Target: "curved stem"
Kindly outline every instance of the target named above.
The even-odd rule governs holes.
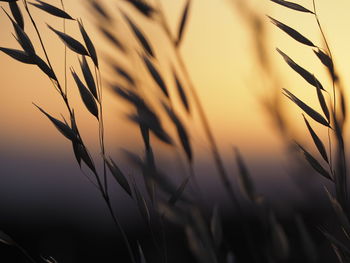
[[[347,178],[346,155],[344,145],[343,137],[340,131],[336,131],[340,128],[337,128],[339,125],[337,118],[336,97],[336,88],[334,76],[332,76],[333,100],[333,117],[336,134],[337,144],[337,161],[338,175],[336,172],[335,185],[337,194],[337,198],[343,209],[348,213],[349,211],[346,203],[348,194],[347,187]],[[334,62],[331,50],[322,27],[317,13],[316,5],[315,0],[312,0],[313,4],[313,8],[314,14],[316,20],[321,34],[323,39],[326,46],[327,51],[334,66]]]
[[[28,260],[33,263],[37,263],[37,261],[32,258],[29,254],[24,248],[17,244],[15,244],[15,246]]]
[[[64,51],[64,79],[65,77],[64,84],[64,89],[66,96],[67,94],[67,47],[65,44]],[[66,19],[63,18],[63,32],[66,33]],[[64,12],[65,10],[65,8],[63,0],[61,0],[61,5]]]
[[[45,56],[50,68],[56,77],[56,75],[54,69],[51,63],[47,52],[40,33],[38,29],[34,19],[32,16],[28,7],[27,0],[23,0],[23,3],[25,7],[25,9],[27,13],[30,18],[31,22],[35,29],[37,35],[39,39],[41,47],[44,52]],[[72,120],[74,117],[74,113],[69,103],[68,99],[67,94],[65,94],[60,83],[58,79],[56,81],[57,88],[65,104],[71,118]],[[102,185],[101,181],[97,173],[94,172],[95,177],[98,184],[101,189],[101,193],[105,196]],[[80,139],[81,144],[87,149],[80,135],[79,130],[77,130],[77,134]]]
[[[239,206],[237,198],[235,194],[227,172],[219,152],[218,146],[212,131],[207,117],[203,106],[196,89],[191,78],[178,46],[174,43],[176,43],[172,35],[171,36],[171,31],[166,19],[160,0],[157,0],[160,17],[161,26],[162,26],[169,39],[172,44],[175,54],[177,60],[187,81],[189,89],[191,93],[197,109],[203,128],[209,142],[211,151],[219,174],[226,190],[235,204]]]
[[[163,215],[159,214],[159,218],[161,226],[162,239],[164,255],[164,262],[167,263],[168,261],[168,256],[167,241],[166,234],[165,230],[164,221]]]
[[[136,261],[131,248],[130,243],[122,226],[121,225],[112,208],[108,193],[107,192],[106,167],[105,158],[104,161],[104,178],[105,178],[104,182],[105,186],[103,184],[97,172],[93,171],[97,183],[98,189],[106,203],[109,211],[115,224],[121,233],[123,240],[127,247],[128,252],[130,256],[132,263],[136,263]],[[26,0],[22,0],[24,4],[26,12],[27,12],[38,36],[40,43],[46,58],[48,64],[51,70],[54,72],[54,70],[51,63],[40,33],[34,20],[31,14]],[[56,81],[57,88],[65,104],[71,118],[74,118],[74,113],[71,107],[66,93],[63,91],[59,81]],[[101,146],[104,158],[105,153],[103,129],[103,122],[100,121],[100,130]],[[100,111],[102,116],[102,89],[100,84],[99,86],[99,91],[100,99],[99,97]],[[88,151],[86,148],[78,130],[77,129],[77,134],[83,147]],[[20,250],[25,253],[24,249]],[[29,254],[26,254],[28,258]],[[101,115],[101,120],[103,119]],[[33,263],[36,261],[32,261]]]
[[[324,32],[320,22],[319,18],[317,14],[317,10],[315,0],[313,0],[313,10],[315,18],[319,28],[321,34],[324,42],[326,46],[327,51],[330,57],[333,64],[334,66],[334,62],[331,50]],[[333,76],[332,75],[332,80],[333,98],[333,109],[336,114],[336,96],[335,81]]]
[[[49,58],[45,47],[40,33],[36,24],[32,16],[28,6],[27,0],[23,0],[23,3],[26,11],[28,15],[35,30],[40,42],[40,44],[43,50],[45,56],[51,70],[52,69],[53,71],[53,68],[51,64],[51,62]],[[60,85],[58,84],[60,91],[62,91]],[[55,72],[54,74],[56,75]]]
[[[129,255],[131,259],[132,263],[136,263],[137,262],[134,255],[128,238],[120,222],[114,212],[111,205],[110,201],[108,197],[104,197],[104,199],[108,207],[108,209],[111,215],[113,220],[121,234],[124,242],[126,244]]]
[[[102,87],[102,82],[100,70],[95,67],[95,76],[97,84],[98,99],[99,111],[100,114],[99,119],[99,135],[101,152],[103,160],[103,172],[104,190],[107,195],[108,195],[108,183],[107,176],[106,159],[105,148],[104,129],[104,125],[103,106],[102,101],[103,95],[102,97],[103,92]]]

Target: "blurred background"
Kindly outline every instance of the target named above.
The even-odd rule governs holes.
[[[270,23],[267,14],[298,30],[318,45],[323,46],[314,16],[291,11],[268,1],[193,0],[181,51],[206,112],[226,166],[234,182],[237,169],[234,161],[233,147],[238,147],[248,163],[259,193],[265,195],[280,212],[287,215],[300,206],[313,206],[317,215],[318,200],[325,198],[322,190],[323,180],[311,172],[300,175],[290,158],[297,158],[288,152],[288,143],[292,137],[306,144],[312,145],[309,137],[305,136],[305,126],[299,110],[281,95],[281,88],[287,88],[317,108],[314,91],[296,73],[292,71],[274,49],[278,47],[315,74],[325,87],[330,88],[331,83],[325,71],[309,48],[300,45]],[[74,159],[70,142],[64,138],[32,104],[36,103],[54,116],[67,115],[65,108],[50,82],[35,66],[20,64],[0,52],[0,84],[1,88],[0,105],[1,134],[0,141],[0,227],[26,245],[34,255],[52,255],[61,262],[100,262],[104,259],[121,256],[122,252],[114,248],[118,247],[118,232],[111,231],[114,227],[104,203],[96,190],[84,177]],[[129,166],[120,149],[125,149],[140,154],[144,151],[137,127],[126,120],[128,105],[112,93],[105,83],[104,94],[105,122],[107,150],[126,173],[137,174],[137,170]],[[350,3],[342,0],[335,4],[331,1],[317,0],[318,12],[345,87],[349,85],[350,77],[345,70],[350,67],[349,40],[347,30],[350,26],[348,15]],[[186,121],[194,148],[195,168],[203,192],[209,201],[208,207],[218,202],[227,205],[226,196],[219,181],[203,131],[197,116],[193,114],[192,118]],[[124,56],[110,46],[96,29],[96,17],[92,16],[83,0],[65,1],[66,9],[72,16],[82,18],[96,46],[102,62],[102,74],[104,79],[111,81],[111,71],[104,58],[111,58],[132,71],[132,67]],[[64,45],[47,27],[46,23],[62,31],[62,21],[32,7],[32,12],[43,35],[49,55],[60,78],[64,76]],[[81,105],[78,91],[72,78],[68,74],[68,90],[78,117],[78,124],[95,157],[99,156],[97,135],[98,127],[96,122]],[[141,232],[142,222],[132,202],[117,185],[112,185],[115,210],[131,236]],[[159,26],[152,24],[147,18],[136,16],[135,20],[156,48],[160,58],[170,58],[174,55],[167,46],[167,39]],[[185,158],[176,156],[168,147],[156,141],[157,147],[156,159],[173,179],[186,173]],[[185,1],[161,0],[169,22],[175,33]],[[0,18],[0,47],[17,47],[11,23],[2,11]],[[112,1],[108,10],[118,17],[118,8],[133,15],[134,10],[124,1]],[[130,32],[124,22],[119,19],[115,26],[120,38],[131,38]],[[77,55],[68,52],[68,64],[79,70]],[[67,21],[67,33],[74,35],[79,31],[76,22]],[[27,21],[26,30],[35,44],[39,44],[32,27]],[[1,252],[14,258],[21,257],[16,251],[1,247]],[[260,50],[269,62],[264,71],[259,61]],[[313,1],[303,0],[297,2],[311,9]],[[252,25],[251,14],[258,17],[259,25]],[[182,237],[174,234],[173,242],[184,242]],[[157,92],[155,85],[150,84],[146,88],[151,92]],[[171,73],[164,71],[165,79],[170,83]],[[60,6],[60,0],[49,0],[50,4]],[[167,68],[167,60],[160,59],[161,67]],[[283,127],[277,125],[277,114],[283,121]],[[322,137],[327,138],[326,130],[319,129]],[[306,183],[303,187],[311,191],[306,193],[300,187],[301,182]],[[1,6],[8,10],[7,3],[1,2]],[[170,127],[170,123],[164,122],[165,127]]]

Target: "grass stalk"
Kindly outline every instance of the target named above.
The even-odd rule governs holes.
[[[107,175],[106,160],[107,160],[105,148],[105,131],[104,126],[103,105],[102,103],[103,99],[103,91],[101,75],[100,70],[95,67],[95,76],[97,84],[98,97],[99,97],[98,101],[100,117],[99,118],[99,137],[101,152],[103,160],[103,172],[104,190],[107,195],[108,195],[108,184]]]
[[[319,29],[324,42],[326,46],[327,51],[334,65],[334,62],[331,50],[326,37],[323,29],[320,22],[317,12],[316,4],[315,0],[311,0],[313,1],[313,8],[314,16],[315,18]],[[335,81],[333,77],[332,78],[333,99],[333,107],[335,113],[336,111],[336,96]]]
[[[29,254],[23,247],[18,244],[15,244],[15,246],[28,260],[32,263],[38,263],[33,257],[29,255]]]
[[[102,94],[101,75],[99,71],[97,71],[95,67],[96,76],[96,80],[98,84],[100,116],[99,125],[99,135],[101,151],[103,156],[103,176],[104,180],[102,182],[97,172],[93,172],[97,183],[98,188],[106,204],[114,222],[117,227],[122,235],[123,240],[127,248],[130,258],[133,263],[137,263],[136,262],[134,255],[132,251],[130,243],[124,230],[113,210],[107,190],[108,190],[107,185],[107,172],[105,158],[104,128],[103,118],[102,101]],[[42,38],[35,21],[30,11],[26,0],[22,0],[26,11],[29,17],[39,39],[41,47],[45,55],[48,64],[50,68],[55,75],[56,76],[55,72],[50,60]],[[71,118],[74,118],[74,114],[68,100],[67,93],[63,91],[62,87],[59,81],[57,80],[55,88],[57,84],[57,89],[63,99]],[[78,136],[83,146],[88,151],[80,135],[79,130],[77,130]],[[65,53],[65,83],[67,82],[66,69],[66,50]],[[63,1],[61,0],[61,3],[63,7]],[[65,84],[65,90],[67,85]]]
[[[65,44],[64,49],[64,89],[66,96],[67,94],[67,48]],[[66,19],[63,18],[63,32],[66,33]],[[61,0],[61,2],[62,10],[65,11],[65,8],[63,0]]]
[[[160,0],[157,0],[159,13],[160,17],[160,21],[161,25],[172,45],[176,58],[187,81],[189,89],[191,93],[199,115],[204,131],[209,142],[211,153],[214,159],[217,169],[222,181],[225,188],[230,197],[237,207],[239,206],[237,198],[235,194],[227,172],[224,166],[224,164],[220,155],[218,147],[207,117],[200,99],[189,73],[187,67],[181,54],[178,46],[175,44],[176,42],[173,37],[169,26]]]
[[[29,9],[28,5],[27,0],[22,0],[26,11],[29,17],[34,28],[39,39],[40,43],[41,46],[45,56],[50,68],[53,70],[53,68],[47,52],[41,36],[40,31],[39,31],[35,21]],[[62,92],[62,90],[59,84],[58,85],[61,92]]]
[[[337,144],[338,149],[337,150],[337,164],[338,172],[336,175],[336,181],[335,179],[336,189],[342,189],[337,193],[338,199],[344,210],[348,213],[349,212],[347,206],[346,202],[348,194],[347,185],[346,156],[345,152],[343,139],[342,134],[336,134]],[[315,0],[312,0],[314,16],[316,20],[318,27],[324,42],[328,53],[330,57],[334,66],[333,56],[328,42],[323,29],[321,25],[319,17],[317,13],[316,2]],[[333,115],[332,113],[334,124],[335,126],[339,125],[337,119],[336,96],[336,80],[332,74],[332,80],[333,102]]]
[[[104,199],[107,205],[109,211],[114,222],[121,234],[123,240],[126,245],[130,258],[132,263],[137,263],[133,251],[131,247],[130,242],[118,218],[112,208],[110,200],[108,196],[104,196]]]

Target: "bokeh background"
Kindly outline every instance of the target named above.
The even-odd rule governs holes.
[[[104,243],[105,249],[118,245],[110,218],[100,196],[81,173],[74,159],[70,144],[31,103],[37,103],[52,115],[66,114],[64,106],[48,79],[34,66],[20,64],[0,52],[0,106],[1,133],[0,140],[0,226],[39,253],[53,254],[67,262],[82,262],[84,256],[99,259],[104,248],[88,249]],[[256,39],[240,8],[229,0],[194,0],[181,50],[208,117],[227,167],[232,177],[237,172],[233,156],[233,146],[238,147],[244,155],[260,192],[270,198],[276,207],[288,211],[296,204],[304,202],[305,198],[295,182],[283,134],[278,131],[271,116],[264,106],[263,101],[274,101],[285,118],[291,136],[311,145],[310,138],[302,135],[305,131],[302,117],[298,109],[280,94],[282,87],[267,85],[256,57]],[[276,46],[314,73],[329,90],[331,84],[326,73],[310,49],[293,41],[284,33],[273,26],[265,15],[269,15],[297,29],[314,42],[323,46],[314,16],[296,12],[280,7],[269,1],[245,1],[254,12],[261,17],[266,30],[264,39],[273,70],[281,84],[312,105],[316,105],[314,90],[307,86],[304,81],[287,66],[275,50]],[[127,173],[138,173],[127,164],[120,149],[126,149],[139,153],[143,151],[138,129],[126,120],[127,105],[112,93],[105,84],[104,96],[107,146],[109,155],[114,157]],[[350,3],[344,0],[336,1],[318,0],[319,15],[343,81],[346,88],[350,80],[346,70],[350,67],[349,39],[347,31],[350,26],[348,14]],[[199,176],[201,186],[211,204],[225,199],[198,117],[194,114],[193,118],[187,122],[195,151],[195,168]],[[95,28],[96,18],[92,16],[83,1],[65,1],[66,9],[71,15],[82,18],[93,39],[102,58],[112,58],[131,70],[131,66],[123,56],[110,47]],[[44,41],[59,76],[63,78],[63,65],[64,46],[54,34],[47,29],[46,23],[62,31],[62,21],[33,8],[33,14],[44,37]],[[68,74],[69,92],[72,96],[81,129],[93,152],[93,156],[98,156],[97,124],[81,105],[79,95],[72,79]],[[114,185],[115,208],[125,226],[132,235],[141,228],[137,209],[131,206],[131,201]],[[161,57],[171,58],[173,54],[166,44],[166,39],[161,29],[142,17],[137,17],[137,22],[148,35]],[[186,172],[186,168],[167,146],[159,144],[158,160],[172,177]],[[162,0],[169,22],[175,31],[184,5],[184,1]],[[0,16],[0,46],[13,47],[18,45],[12,35],[13,29],[3,11]],[[110,6],[110,13],[118,15],[118,7],[132,14],[134,10],[122,1],[114,1]],[[116,26],[120,39],[132,37],[126,25],[121,20]],[[67,33],[77,34],[77,23],[67,21]],[[77,57],[68,51],[68,63],[78,69]],[[110,68],[102,62],[102,73],[104,78],[110,80]],[[312,187],[317,190],[325,183],[310,173],[304,175],[320,182]],[[27,33],[37,42],[33,29],[27,21]],[[311,9],[313,1],[303,0],[297,2]],[[51,0],[47,3],[59,6],[60,1]],[[148,85],[149,92],[156,92],[156,87]],[[17,252],[6,250],[12,257]],[[326,131],[320,130],[321,135],[326,137]],[[165,72],[165,76],[168,80],[172,76]],[[166,60],[159,63],[166,67]],[[6,3],[1,2],[1,6],[7,8]]]

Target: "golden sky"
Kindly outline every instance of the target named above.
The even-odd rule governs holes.
[[[189,21],[181,51],[204,106],[216,137],[223,152],[229,153],[233,145],[238,146],[245,152],[258,156],[263,153],[275,154],[281,151],[280,140],[259,102],[259,96],[267,96],[276,92],[267,87],[262,87],[262,77],[259,72],[252,49],[250,30],[237,10],[233,10],[229,0],[193,0]],[[33,152],[51,151],[70,152],[70,145],[40,113],[32,106],[33,101],[55,116],[66,113],[58,94],[54,91],[50,82],[35,66],[21,64],[0,53],[0,80],[1,94],[0,98],[1,146],[4,149],[13,147],[29,149]],[[267,45],[270,49],[276,72],[283,81],[283,84],[300,97],[311,103],[315,103],[313,90],[289,68],[274,50],[277,46],[306,68],[313,72],[329,89],[329,79],[310,49],[294,41],[270,23],[266,17],[265,22],[268,29]],[[329,41],[336,63],[346,84],[350,83],[346,69],[350,68],[350,59],[348,30],[350,23],[348,13],[350,3],[344,0],[334,1],[318,0],[319,16]],[[128,110],[123,102],[106,90],[104,95],[107,136],[113,151],[116,147],[135,148],[135,143],[140,142],[137,129],[126,122],[124,115]],[[322,45],[317,25],[313,16],[286,9],[268,1],[251,1],[251,6],[263,16],[268,14],[298,30],[317,44]],[[54,66],[62,78],[64,47],[56,36],[45,27],[47,23],[58,29],[62,29],[62,21],[32,8]],[[97,140],[97,123],[81,106],[76,87],[69,76],[69,90],[72,95],[83,134],[96,146]],[[80,0],[66,1],[66,7],[69,13],[76,17],[82,17],[96,44],[100,55],[111,51],[94,30],[89,14]],[[165,37],[160,29],[140,16],[136,21],[148,36],[160,57],[172,57],[171,49],[167,48]],[[199,153],[207,155],[208,151],[198,118],[186,120],[190,128],[190,135]],[[185,1],[162,0],[170,23],[175,31],[183,5]],[[13,47],[17,44],[12,36],[13,29],[3,13],[0,17],[1,32],[0,37],[0,46]],[[304,129],[300,112],[283,97],[283,102],[296,130]],[[124,23],[120,22],[116,26],[126,37],[131,36]],[[78,71],[76,55],[69,51],[68,60]],[[67,22],[68,32],[74,35],[78,26],[73,22]],[[27,33],[36,39],[33,29],[26,19]],[[312,8],[312,0],[297,1],[308,8]],[[121,59],[126,66],[125,58],[115,52],[116,60]],[[151,81],[147,87],[153,93],[156,89]],[[119,4],[123,10],[133,11],[124,4]],[[105,77],[109,71],[102,66],[102,73]],[[59,0],[52,0],[48,3],[59,5]],[[166,61],[160,60],[160,64],[166,68]]]

